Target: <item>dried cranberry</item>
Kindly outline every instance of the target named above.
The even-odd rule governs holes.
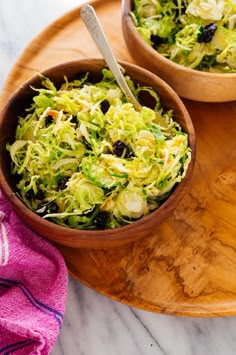
[[[66,176],[62,178],[58,181],[57,185],[57,189],[58,191],[63,190],[67,187],[66,184],[68,182],[69,178],[70,177]]]
[[[33,199],[35,196],[33,189],[29,189],[26,193],[25,195],[27,199]]]
[[[125,152],[124,157],[127,158],[133,155],[132,154],[132,153],[128,146],[122,141],[118,140],[117,141],[113,143],[113,152],[116,156],[121,157],[123,154],[125,150]]]
[[[46,207],[46,212],[49,213],[57,213],[59,209],[58,205],[54,202],[50,202]]]
[[[103,113],[104,114],[109,110],[110,106],[110,104],[108,100],[105,99],[101,102],[100,107],[101,105],[101,110]]]
[[[150,39],[153,44],[154,48],[156,48],[161,44],[166,42],[166,39],[161,37],[157,35],[153,35],[153,33],[150,37]]]
[[[208,43],[212,40],[214,35],[217,28],[217,24],[215,23],[211,23],[209,24],[203,28],[203,31],[198,38],[198,42],[201,43]]]
[[[72,116],[72,120],[71,118],[70,122],[75,124],[78,125],[78,123],[77,116]]]
[[[35,197],[37,198],[35,199],[42,200],[43,200],[45,196],[44,192],[40,189],[38,189],[38,190]]]
[[[109,215],[109,213],[105,211],[103,212],[99,212],[96,216],[93,221],[94,223],[98,230],[99,229],[105,229],[106,226],[108,221]]]
[[[52,116],[48,115],[45,119],[45,126],[48,127],[51,123],[52,125],[53,120],[54,120]]]

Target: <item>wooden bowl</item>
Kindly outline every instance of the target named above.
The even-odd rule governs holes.
[[[174,91],[164,82],[153,74],[143,69],[131,64],[120,62],[126,72],[134,81],[144,85],[150,85],[159,93],[164,107],[173,109],[175,113],[175,119],[179,122],[183,129],[189,136],[189,145],[192,150],[192,158],[186,176],[160,208],[156,210],[149,215],[129,225],[115,229],[92,231],[77,230],[70,228],[60,226],[44,219],[27,208],[15,194],[16,188],[16,181],[10,172],[10,157],[9,153],[6,149],[6,143],[14,141],[15,130],[17,125],[18,117],[31,102],[35,93],[29,86],[40,87],[42,82],[38,76],[34,76],[24,84],[17,90],[6,104],[0,115],[0,185],[3,192],[11,203],[12,207],[24,222],[35,231],[52,241],[66,246],[75,247],[101,248],[121,245],[145,236],[152,232],[156,225],[160,224],[164,219],[168,217],[175,208],[188,184],[193,169],[195,157],[195,135],[193,126],[188,113],[183,103]],[[64,80],[64,74],[70,81],[80,72],[90,72],[91,78],[95,79],[100,76],[101,70],[105,64],[102,59],[88,59],[63,63],[43,71],[43,74],[51,79],[56,85],[60,85]]]
[[[181,97],[197,101],[210,102],[224,102],[236,100],[236,73],[212,73],[204,72],[188,68],[173,62],[160,54],[143,40],[143,39],[139,34],[129,13],[133,10],[134,4],[134,0],[123,0],[122,5],[122,26],[123,34],[128,50],[136,63],[156,74],[169,84],[176,92]]]

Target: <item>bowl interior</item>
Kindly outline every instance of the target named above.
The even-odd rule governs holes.
[[[124,0],[122,3],[122,28],[124,39],[131,56],[132,56],[136,63],[154,73],[160,77],[170,85],[180,97],[192,100],[204,102],[224,102],[236,100],[236,73],[213,73],[205,72],[189,68],[178,64],[166,58],[149,45],[144,40],[138,32],[131,17],[130,13],[134,8],[134,0]]]
[[[120,62],[126,73],[138,84],[151,86],[160,94],[162,105],[166,108],[175,110],[175,118],[189,135],[189,145],[192,150],[192,160],[189,166],[187,174],[185,178],[176,188],[168,199],[164,202],[160,208],[149,215],[130,225],[114,229],[99,231],[82,231],[64,227],[57,225],[42,218],[28,209],[15,194],[17,181],[17,177],[11,175],[10,170],[11,161],[9,153],[6,149],[6,143],[12,143],[14,139],[18,118],[30,104],[35,93],[30,86],[37,88],[41,87],[41,80],[38,75],[33,77],[19,88],[7,102],[0,115],[0,185],[4,193],[8,198],[11,203],[13,208],[24,221],[34,230],[45,237],[55,242],[69,246],[78,247],[105,247],[116,246],[133,241],[148,234],[155,226],[166,218],[176,206],[184,188],[191,175],[195,158],[195,135],[191,120],[186,109],[182,102],[172,89],[165,83],[153,74],[143,69],[131,64]],[[101,70],[105,65],[104,61],[100,59],[90,59],[63,63],[52,68],[45,70],[42,74],[48,77],[58,86],[64,81],[64,75],[69,81],[74,79],[82,72],[89,72],[91,82],[98,82],[101,78]],[[145,97],[143,103],[147,106],[151,106],[151,102],[150,97]]]

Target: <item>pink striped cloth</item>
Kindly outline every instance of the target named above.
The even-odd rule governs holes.
[[[19,355],[36,354],[45,355],[49,353],[55,343],[62,324],[65,306],[68,282],[68,274],[66,266],[62,257],[58,250],[49,242],[37,235],[25,226],[11,209],[8,203],[0,190],[0,354],[14,354]]]

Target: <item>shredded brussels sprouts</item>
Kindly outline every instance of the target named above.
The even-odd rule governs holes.
[[[88,74],[83,74],[81,78],[68,83],[67,78],[58,90],[49,79],[42,76],[42,88],[37,89],[32,104],[19,119],[14,142],[7,145],[12,161],[12,173],[18,177],[17,194],[30,209],[41,216],[61,225],[74,228],[92,230],[114,228],[128,224],[150,213],[163,203],[176,185],[184,178],[191,158],[191,152],[188,146],[188,138],[174,118],[173,111],[165,111],[161,105],[159,95],[150,87],[136,87],[130,78],[126,76],[127,81],[137,96],[144,91],[155,100],[155,110],[144,106],[139,113],[127,100],[119,88],[111,72],[104,68],[102,80],[94,84],[88,82]]]
[[[210,72],[229,73],[236,72],[236,0],[185,0],[134,0],[134,9],[131,14],[138,31],[144,40],[161,54],[167,58],[181,65],[197,70]]]

